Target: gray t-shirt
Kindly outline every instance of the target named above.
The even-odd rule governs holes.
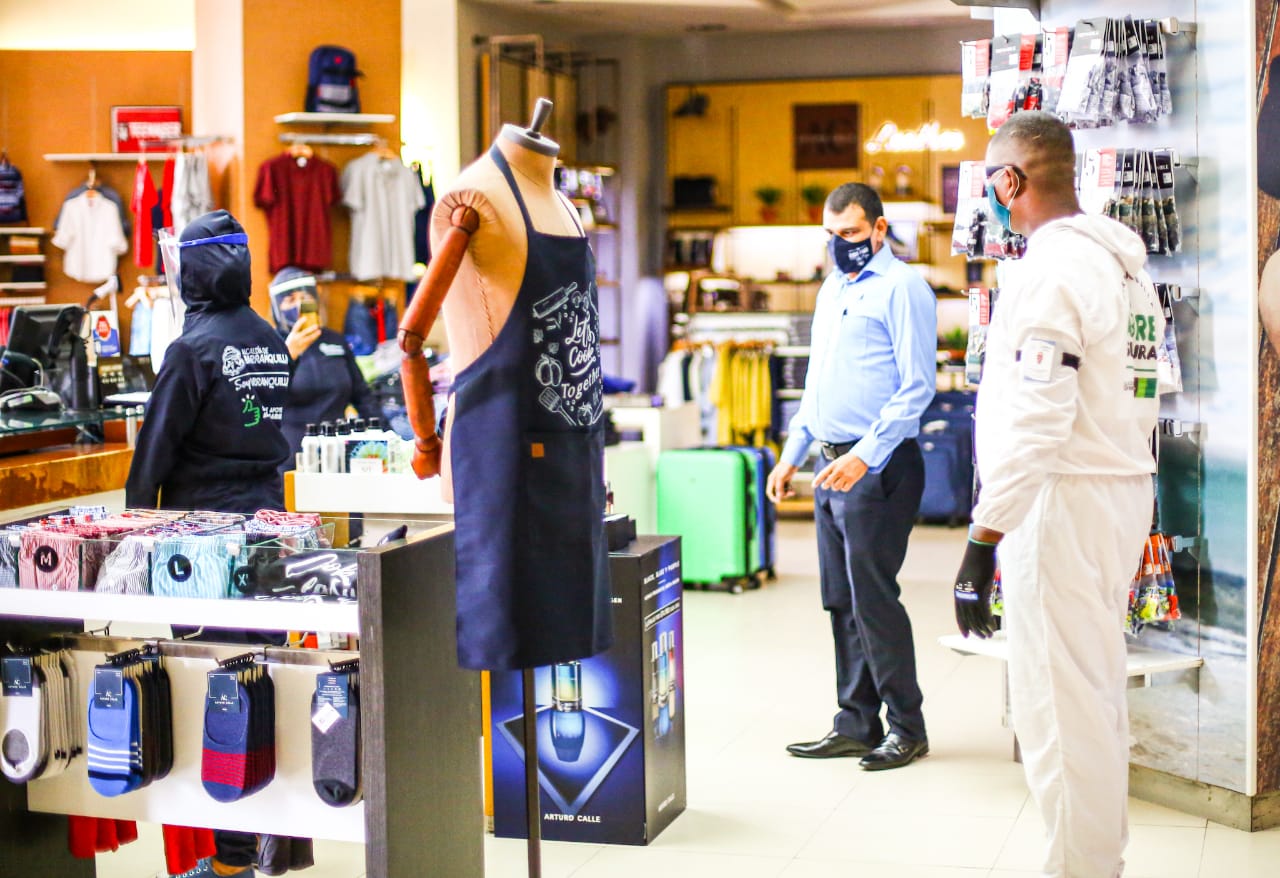
[[[415,172],[396,159],[384,159],[372,152],[348,163],[342,174],[343,203],[351,210],[352,222],[350,257],[350,272],[359,280],[369,280],[381,278],[413,280],[415,214],[426,205],[421,181]]]

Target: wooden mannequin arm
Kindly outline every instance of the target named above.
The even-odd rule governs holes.
[[[421,480],[440,473],[442,444],[437,435],[429,366],[422,354],[425,338],[437,318],[445,297],[457,273],[471,238],[479,226],[480,216],[472,207],[458,207],[451,213],[451,226],[438,245],[428,268],[400,325],[398,340],[403,354],[401,374],[405,394],[407,414],[415,436],[415,449],[412,464],[415,473]]]

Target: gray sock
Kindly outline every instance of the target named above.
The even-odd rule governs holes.
[[[351,673],[347,717],[334,717],[334,708],[313,694],[311,727],[313,782],[317,794],[325,803],[337,807],[354,804],[360,797],[359,677]]]

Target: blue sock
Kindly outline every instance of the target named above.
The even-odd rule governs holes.
[[[133,775],[134,743],[137,739],[133,733],[138,727],[136,694],[129,681],[125,679],[123,689],[123,709],[106,709],[95,704],[93,682],[89,687],[88,726],[88,771],[90,786],[102,796],[117,796],[136,788]]]
[[[243,683],[237,683],[240,712],[220,712],[210,709],[206,703],[203,739],[201,778],[205,789],[214,800],[221,802],[233,802],[243,797],[249,784],[248,767],[248,755],[250,722],[254,707]]]

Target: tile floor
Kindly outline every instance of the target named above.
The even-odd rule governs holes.
[[[695,592],[686,597],[686,635],[688,810],[647,848],[544,843],[545,878],[625,878],[654,875],[676,878],[729,875],[739,878],[1037,878],[1042,829],[1018,766],[1011,761],[1012,735],[1000,724],[1001,667],[991,660],[960,657],[936,645],[937,637],[954,629],[948,584],[962,550],[963,530],[918,528],[902,578],[904,599],[912,614],[932,755],[907,769],[873,774],[861,772],[853,760],[803,761],[786,755],[785,743],[819,737],[830,728],[833,683],[828,624],[819,606],[812,522],[783,522],[780,534],[780,580],[763,589],[740,596]],[[1280,830],[1250,835],[1133,799],[1127,878],[1274,878],[1280,874]],[[161,861],[157,831],[147,827],[142,842],[98,859],[101,878],[153,878]],[[316,868],[300,874],[315,878],[358,878],[363,874],[362,847],[319,843]],[[488,878],[524,876],[525,848],[521,841],[486,839]]]

